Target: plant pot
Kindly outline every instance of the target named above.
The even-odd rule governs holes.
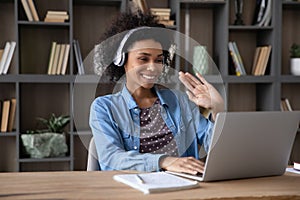
[[[296,75],[299,76],[300,74],[300,58],[291,58],[290,61],[291,73],[292,75]]]
[[[68,151],[68,147],[66,143],[66,138],[64,134],[56,133],[41,133],[39,134],[23,134],[21,135],[21,139],[25,148],[26,152],[30,155],[31,158],[38,158],[57,157],[61,157],[65,156],[66,152]]]

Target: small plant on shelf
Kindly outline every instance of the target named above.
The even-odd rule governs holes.
[[[291,74],[294,75],[300,75],[300,45],[295,43],[291,46],[290,51],[290,66]]]
[[[290,49],[290,57],[293,58],[300,58],[300,45],[295,43],[294,42]]]
[[[46,127],[45,129],[29,130],[26,131],[26,134],[22,134],[21,137],[24,146],[27,154],[29,154],[31,158],[61,157],[65,155],[68,150],[68,147],[66,143],[66,138],[64,133],[64,129],[70,121],[70,117],[62,115],[57,117],[52,113],[49,119],[37,118],[38,121],[42,123]]]
[[[41,118],[37,118],[38,122],[39,121],[47,127],[47,129],[39,130],[29,130],[25,132],[31,134],[40,133],[44,133],[48,132],[57,133],[63,133],[63,131],[66,126],[70,121],[70,117],[68,116],[63,116],[63,115],[56,117],[54,113],[52,113],[51,117],[48,119]]]

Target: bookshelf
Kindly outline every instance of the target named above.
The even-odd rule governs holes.
[[[0,149],[4,152],[0,157],[0,171],[35,171],[58,170],[86,170],[87,148],[91,135],[88,124],[89,106],[95,94],[95,84],[98,80],[97,76],[90,74],[75,76],[78,72],[73,48],[70,49],[69,60],[66,75],[47,75],[49,56],[52,41],[71,44],[75,38],[80,42],[82,57],[85,58],[95,45],[101,42],[100,37],[114,15],[127,10],[128,0],[53,0],[49,1],[39,0],[34,0],[39,15],[40,21],[28,21],[20,0],[2,0],[0,4],[0,48],[4,48],[5,41],[14,40],[17,44],[13,59],[7,75],[0,75],[0,100],[12,98],[16,98],[17,103],[15,131],[7,133],[0,133]],[[224,83],[220,83],[218,78],[212,76],[206,77],[218,88],[225,87],[226,93],[226,111],[245,111],[280,110],[280,101],[282,97],[288,98],[294,110],[300,110],[300,77],[290,75],[289,62],[289,48],[293,42],[300,43],[299,11],[300,3],[288,1],[276,1],[272,6],[272,18],[270,26],[260,27],[251,25],[255,8],[255,1],[244,1],[244,7],[243,18],[245,25],[234,25],[234,0],[220,1],[168,0],[152,0],[147,2],[149,8],[154,7],[171,8],[171,18],[177,22],[172,28],[189,36],[207,47],[208,52],[218,67]],[[67,139],[69,150],[65,158],[32,159],[23,156],[20,135],[29,129],[35,129],[36,117],[47,117],[52,113],[70,115],[72,119],[70,124],[67,128]],[[258,45],[272,45],[272,49],[265,76],[254,76],[250,75],[255,50]],[[228,41],[235,41],[239,48],[247,74],[246,76],[236,76],[230,69],[230,61],[228,51]],[[67,11],[70,19],[63,23],[42,22],[49,9]],[[292,154],[290,159],[300,161],[300,134],[297,134]],[[176,57],[176,69],[189,70],[189,64]],[[108,83],[101,83],[100,93],[105,95],[109,90]],[[77,90],[85,92],[78,95]]]

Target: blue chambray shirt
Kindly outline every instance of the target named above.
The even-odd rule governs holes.
[[[91,106],[89,123],[93,134],[97,150],[99,163],[102,170],[134,170],[150,172],[160,170],[159,163],[159,159],[165,154],[139,153],[140,143],[140,110],[125,85],[122,90],[116,94],[112,94],[99,97],[94,100]],[[186,94],[176,90],[164,89],[160,89],[154,87],[162,106],[161,115],[166,124],[173,134],[178,148],[178,153],[181,157],[192,156],[199,160],[198,144],[203,145],[206,151],[208,151],[212,133],[213,123],[201,115],[198,106],[189,100]]]

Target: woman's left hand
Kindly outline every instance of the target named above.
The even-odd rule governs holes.
[[[204,107],[202,108],[210,109],[212,112],[212,119],[215,120],[216,115],[218,112],[222,112],[224,109],[224,101],[222,97],[219,92],[198,73],[195,75],[199,78],[198,79],[189,73],[187,73],[179,72],[179,78],[180,80],[185,86],[188,89],[187,94],[190,100],[192,101],[199,106]]]

